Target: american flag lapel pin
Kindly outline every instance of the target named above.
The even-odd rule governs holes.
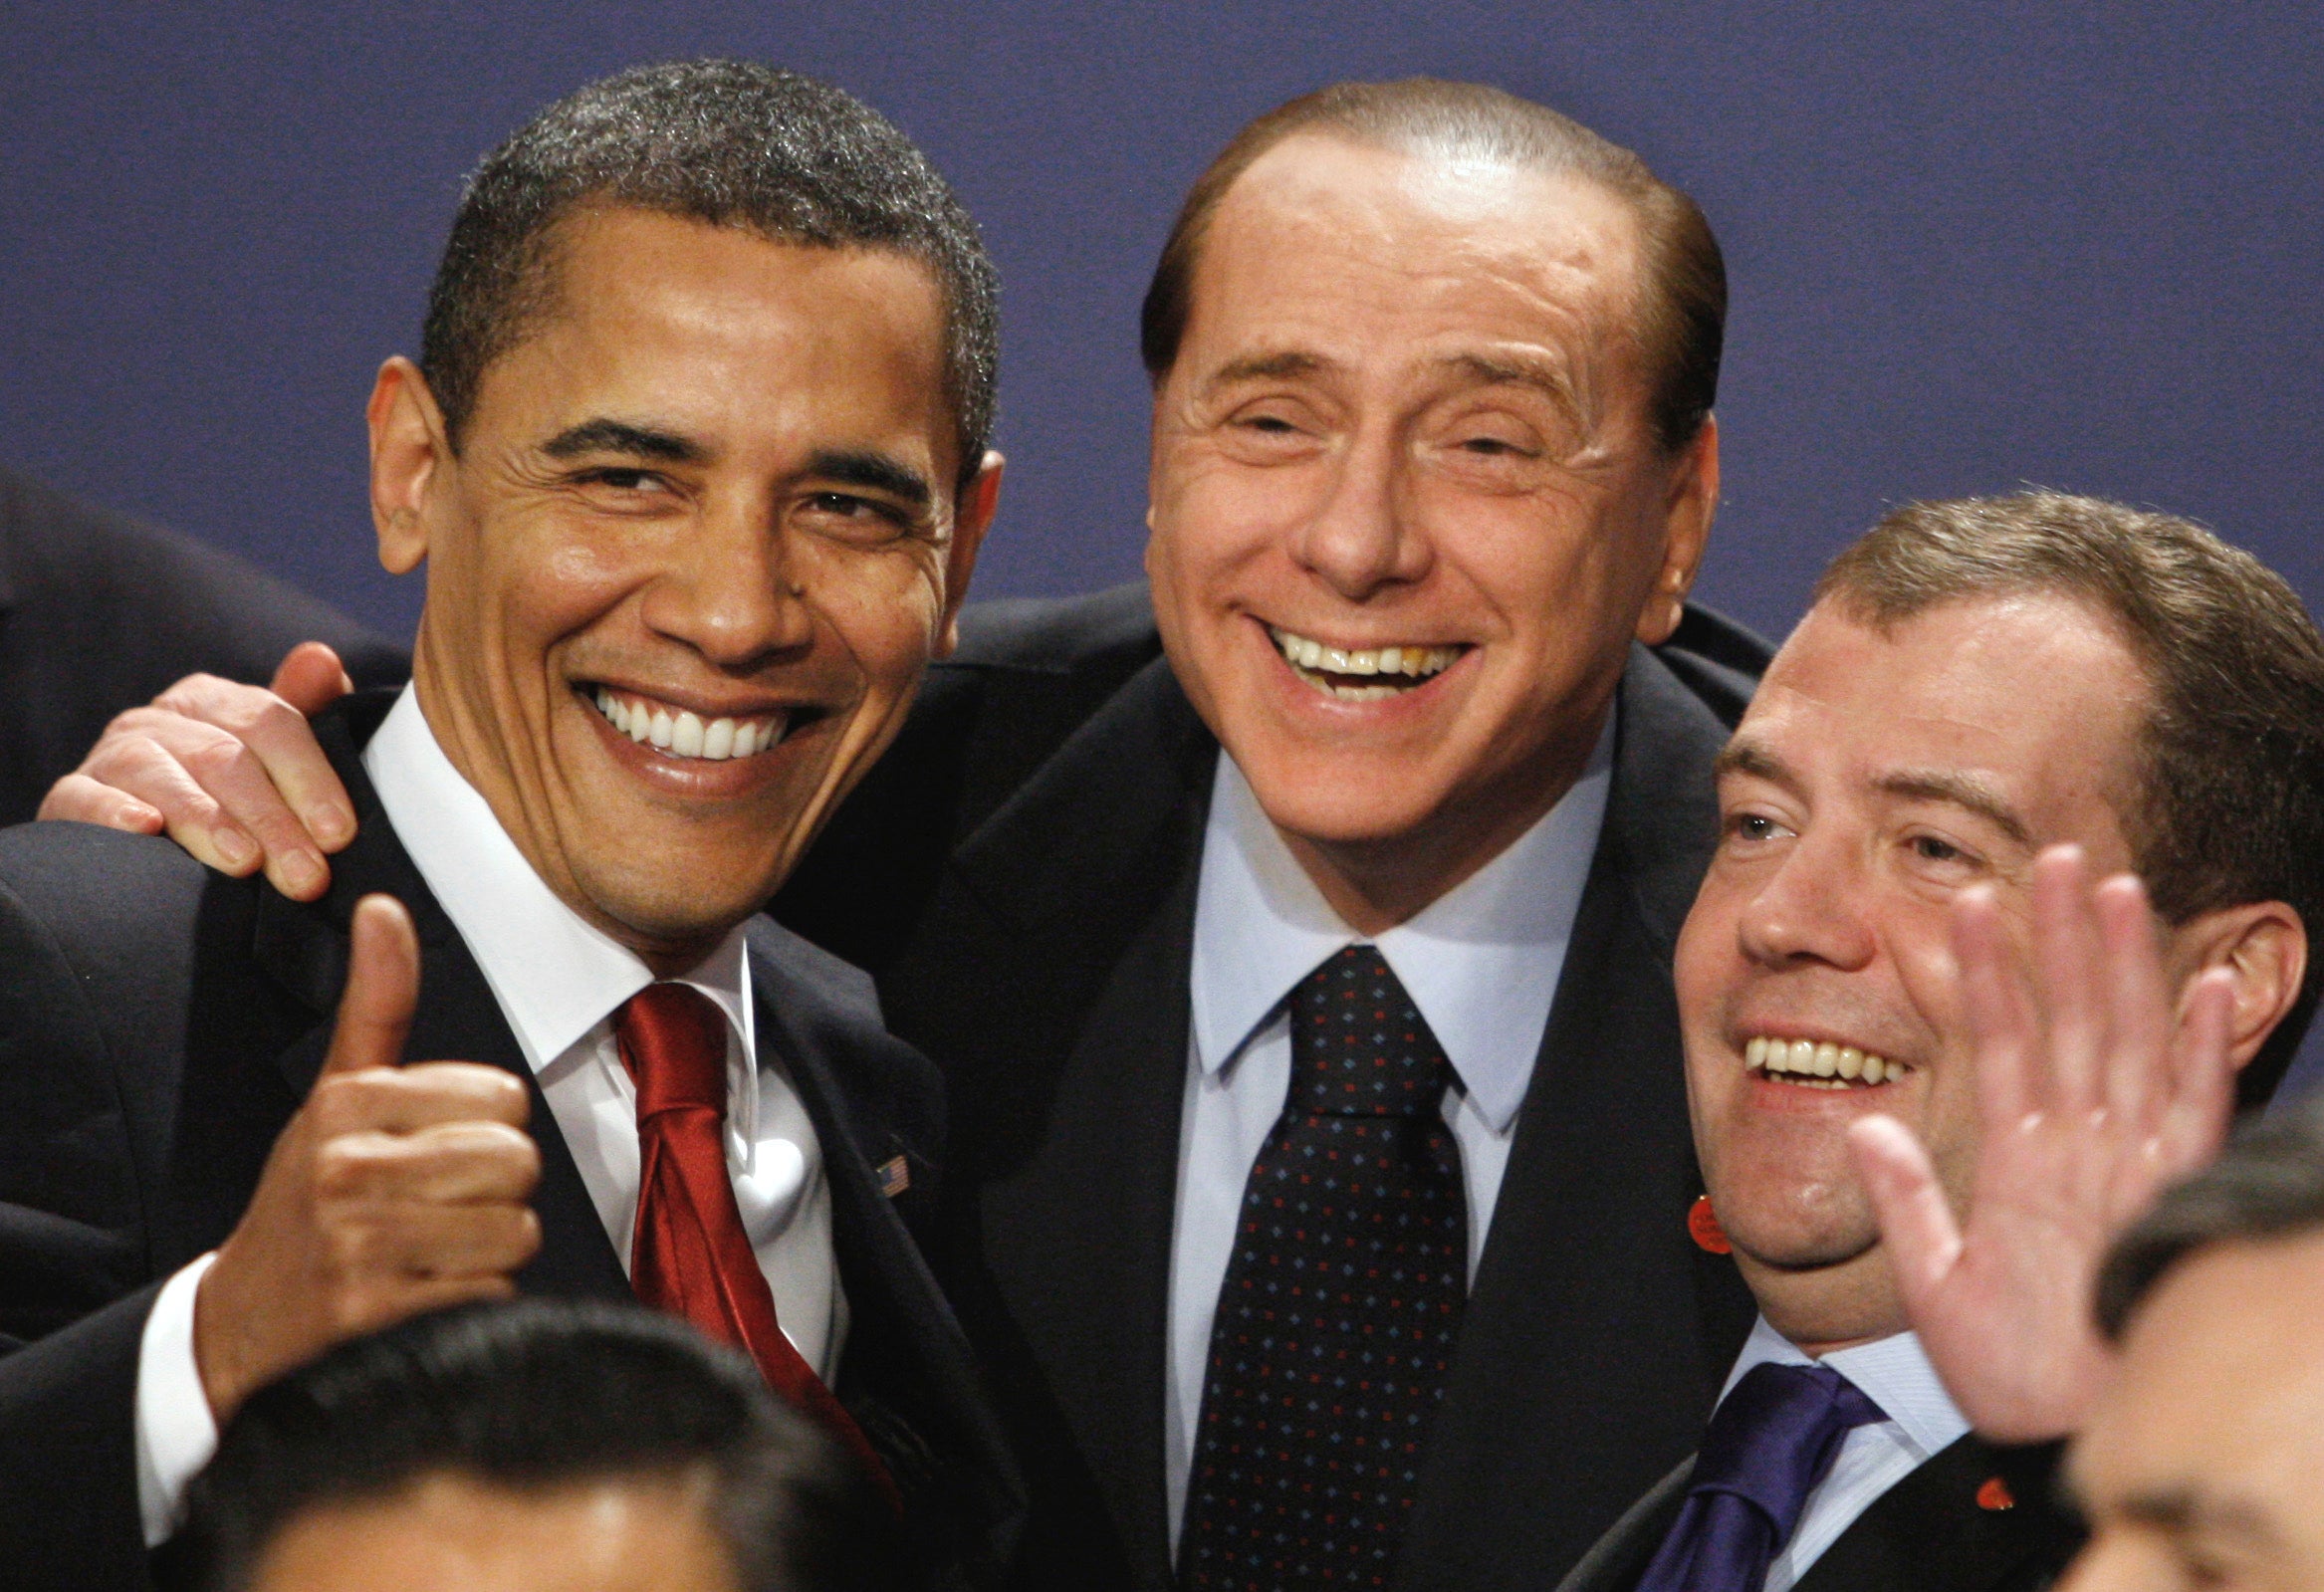
[[[898,1155],[882,1163],[877,1169],[881,1190],[884,1196],[892,1200],[904,1193],[910,1187],[910,1176],[906,1157]]]

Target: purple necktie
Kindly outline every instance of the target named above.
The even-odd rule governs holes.
[[[1698,1454],[1687,1498],[1671,1530],[1639,1582],[1637,1592],[1760,1592],[1771,1559],[1788,1543],[1809,1495],[1827,1474],[1849,1430],[1887,1419],[1880,1407],[1838,1373],[1827,1368],[1765,1362],[1746,1373],[1717,1408]]]

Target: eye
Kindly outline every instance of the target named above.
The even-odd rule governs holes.
[[[670,484],[655,472],[637,467],[605,466],[582,471],[576,479],[584,486],[603,487],[619,493],[666,494],[672,490]]]
[[[1726,830],[1730,839],[1744,844],[1760,843],[1782,837],[1790,832],[1780,821],[1764,813],[1748,811],[1739,811],[1729,815],[1726,821]]]
[[[815,524],[830,533],[858,540],[892,540],[913,530],[915,520],[904,510],[884,501],[846,492],[826,491],[810,494],[803,501],[803,508]]]
[[[1947,863],[1965,859],[1966,855],[1960,848],[1949,841],[1934,835],[1917,835],[1908,842],[1918,857],[1930,862]]]

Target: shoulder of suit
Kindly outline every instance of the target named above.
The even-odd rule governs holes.
[[[287,646],[307,637],[331,643],[360,684],[401,682],[409,668],[401,648],[342,612],[235,554],[169,528],[82,501],[17,472],[0,470],[0,604],[66,604],[97,601],[112,605],[114,622],[145,632],[126,639],[150,646],[156,637],[180,636],[187,646],[181,673],[200,668],[264,680]]]
[[[0,882],[20,908],[37,918],[69,953],[83,952],[76,960],[101,965],[137,954],[190,927],[216,882],[228,883],[167,838],[126,833],[84,823],[53,821],[21,824],[0,831]]]
[[[1068,598],[1006,599],[972,604],[962,612],[960,645],[939,669],[1014,671],[1061,676],[1111,668],[1126,676],[1160,653],[1160,644],[1145,583],[1140,581]]]
[[[1747,627],[1712,609],[1689,602],[1677,629],[1667,641],[1648,650],[1690,694],[1694,695],[1730,728],[1740,719],[1775,650],[1772,644]]]

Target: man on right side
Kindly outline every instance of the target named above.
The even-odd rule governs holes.
[[[2324,1352],[2314,1328],[2324,1309],[2324,1112],[2311,1103],[2259,1125],[2204,1172],[2173,1190],[2117,1244],[2101,1276],[2097,1308],[2103,1329],[2121,1348],[2120,1369],[2075,1441],[2067,1466],[2071,1491],[2090,1521],[2092,1537],[2066,1583],[2071,1592],[2311,1592],[2324,1588],[2324,1508],[2319,1508],[2319,1478],[2324,1476]]]
[[[2079,1530],[2051,1501],[2057,1450],[2103,1377],[2086,1303],[2105,1239],[2167,1180],[2214,1150],[2232,1095],[2262,1100],[2292,1053],[2317,997],[2305,929],[2324,909],[2324,641],[2281,579],[2188,522],[2058,493],[1901,508],[1833,563],[1720,762],[1721,843],[1681,939],[1676,968],[1709,1248],[1731,1249],[1762,1312],[1697,1452],[1614,1527],[1564,1583],[1565,1592],[1775,1592],[1906,1587],[1990,1592],[2045,1586],[2074,1552]]]

